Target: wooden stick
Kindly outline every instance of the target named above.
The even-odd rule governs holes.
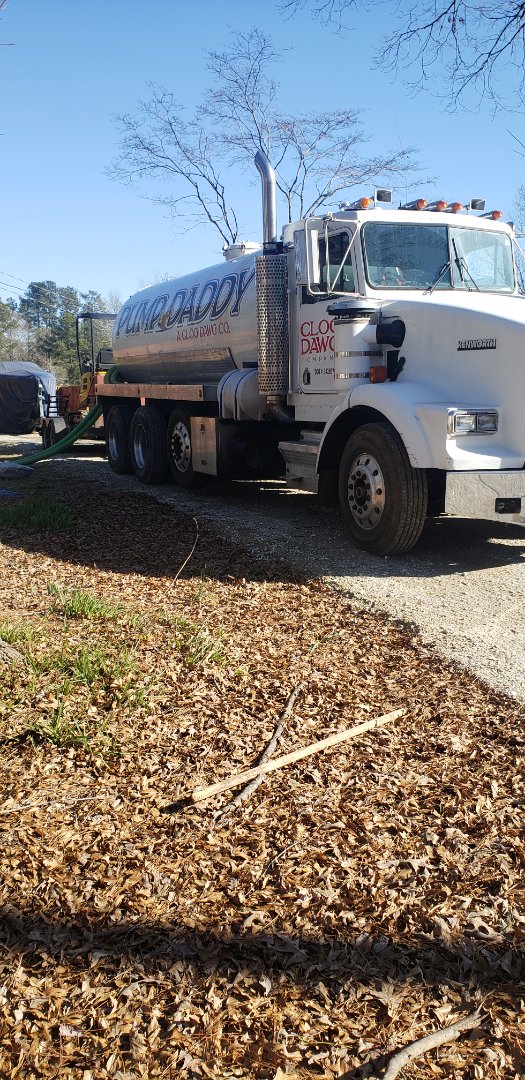
[[[298,695],[306,686],[307,682],[302,682],[293,689],[289,696],[270,740],[258,760],[257,767],[264,765],[272,756],[276,749],[282,734],[285,719],[290,715]],[[260,774],[247,783],[218,816],[223,823],[231,811],[249,798],[264,780],[264,774]]]
[[[463,1032],[479,1026],[481,1019],[479,1012],[475,1012],[458,1020],[454,1023],[445,1028],[439,1029],[424,1037],[408,1045],[392,1057],[384,1074],[382,1080],[394,1080],[409,1062],[435,1048],[458,1039]]]
[[[248,782],[258,776],[272,772],[292,763],[303,759],[355,737],[367,731],[381,727],[397,719],[406,713],[406,709],[399,709],[372,720],[366,721],[349,729],[333,734],[324,739],[245,771],[206,787],[195,789],[188,797],[190,802],[197,803],[208,799],[215,795]]]
[[[170,588],[174,585],[179,578],[182,572],[191,559],[196,549],[199,539],[199,527],[198,522],[194,516],[193,518],[196,528],[196,532],[194,542],[191,550],[189,554],[183,562],[174,576],[170,584]]]

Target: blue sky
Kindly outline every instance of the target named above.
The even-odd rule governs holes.
[[[525,163],[515,152],[510,129],[523,138],[523,117],[493,114],[488,102],[476,112],[450,112],[428,91],[412,97],[401,79],[372,67],[373,52],[392,24],[380,3],[368,14],[351,15],[346,33],[323,28],[305,11],[285,21],[271,0],[266,3],[202,1],[194,5],[168,0],[93,0],[87,5],[68,0],[10,0],[0,18],[0,41],[15,44],[0,48],[2,160],[0,187],[2,213],[0,281],[22,289],[27,281],[48,279],[83,290],[116,291],[124,300],[128,294],[166,274],[175,276],[221,260],[221,239],[210,230],[175,231],[162,207],[108,178],[106,171],[119,148],[115,115],[134,110],[139,99],[148,97],[147,82],[163,83],[183,102],[197,106],[207,79],[205,51],[228,45],[231,31],[261,27],[284,54],[276,72],[281,84],[281,108],[295,112],[336,108],[337,103],[363,110],[362,121],[369,137],[368,152],[408,145],[417,147],[423,174],[439,178],[435,188],[396,192],[399,198],[435,195],[463,201],[472,196],[486,197],[487,206],[511,214],[516,190],[525,177]],[[231,196],[243,222],[242,238],[260,240],[261,224],[259,179],[242,173]],[[0,296],[18,295],[3,283]],[[440,90],[440,73],[436,71],[435,90]]]

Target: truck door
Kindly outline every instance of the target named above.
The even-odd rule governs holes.
[[[337,295],[356,294],[356,273],[353,258],[353,231],[346,227],[340,231],[320,234],[317,245],[310,245],[310,252],[318,252],[318,268],[314,267],[309,284],[300,286],[298,333],[299,348],[298,369],[300,390],[305,393],[334,393],[338,388],[334,378],[334,331],[333,320],[327,312],[327,304]]]

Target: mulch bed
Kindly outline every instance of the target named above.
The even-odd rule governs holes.
[[[23,661],[0,661],[0,841],[3,871],[0,892],[0,1075],[8,1077],[121,1078],[353,1078],[382,1075],[388,1054],[480,1007],[481,1028],[407,1066],[403,1077],[518,1078],[525,1074],[523,847],[523,718],[521,708],[422,647],[411,629],[348,605],[323,582],[305,581],[285,563],[256,562],[200,525],[195,553],[179,575],[197,534],[195,520],[142,494],[114,494],[88,487],[59,496],[77,517],[72,534],[30,533],[0,523],[0,621],[16,631]],[[402,706],[408,712],[394,724],[271,775],[243,805],[225,814],[231,793],[169,815],[161,810],[190,791],[254,764],[272,733],[291,691],[306,682],[286,723],[279,754]],[[53,655],[96,645],[109,659],[127,654],[131,673],[113,676],[111,667],[92,683],[58,684]],[[64,618],[48,586],[85,590],[119,609],[115,617]],[[59,714],[85,726],[87,745],[57,745],[34,732]]]

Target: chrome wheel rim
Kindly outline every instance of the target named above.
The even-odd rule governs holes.
[[[118,436],[115,424],[111,424],[108,433],[108,451],[109,455],[112,460],[117,460],[118,456]]]
[[[190,434],[186,425],[183,421],[178,421],[174,426],[171,436],[170,447],[172,458],[175,466],[178,471],[182,473],[187,472],[191,464],[191,445]]]
[[[145,469],[147,446],[147,441],[145,431],[141,426],[137,426],[134,434],[133,445],[134,458],[138,469],[141,470]]]
[[[364,531],[369,531],[378,525],[384,513],[385,502],[383,474],[378,462],[370,453],[360,453],[353,461],[349,470],[348,485],[348,504],[350,512],[356,524]]]

